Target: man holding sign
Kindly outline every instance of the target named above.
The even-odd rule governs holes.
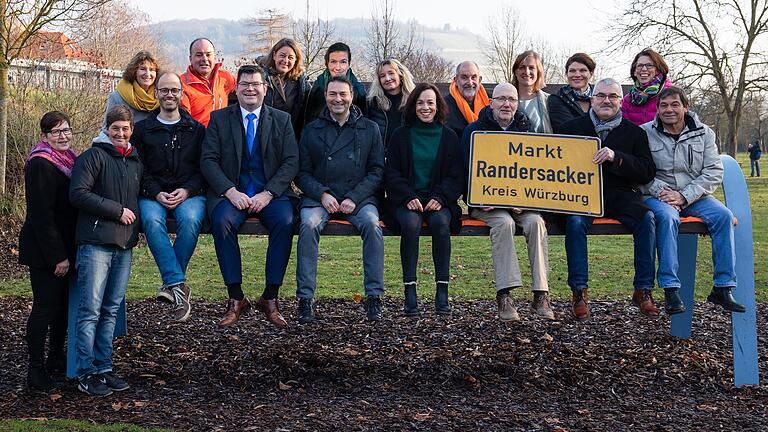
[[[594,155],[593,162],[601,166],[604,180],[603,192],[605,201],[605,216],[616,219],[633,231],[634,241],[634,266],[635,270],[633,303],[639,306],[641,313],[647,316],[658,316],[659,312],[654,303],[650,293],[654,285],[655,222],[654,215],[644,203],[636,187],[650,182],[654,178],[656,168],[649,147],[647,135],[637,126],[622,118],[620,108],[623,92],[618,82],[607,77],[595,84],[589,114],[570,121],[562,126],[562,133],[572,135],[600,137],[603,146]],[[573,293],[572,313],[579,321],[589,319],[587,288],[588,276],[587,233],[593,221],[592,217],[573,215],[566,218],[566,237],[565,242],[568,265],[568,283]]]
[[[498,208],[487,206],[485,207],[470,207],[471,217],[481,220],[490,226],[490,233],[499,318],[503,321],[520,321],[520,316],[510,297],[510,290],[522,286],[522,277],[513,237],[518,223],[521,227],[527,243],[533,282],[534,301],[532,306],[537,315],[547,319],[554,319],[548,296],[548,242],[545,222],[538,212],[522,210],[518,208]],[[530,132],[530,122],[524,113],[518,111],[518,94],[515,87],[508,83],[500,83],[494,89],[490,105],[482,109],[478,116],[478,120],[472,123],[463,131],[462,142],[466,164],[469,160],[471,134],[475,131],[499,131]]]

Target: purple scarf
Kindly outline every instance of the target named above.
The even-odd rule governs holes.
[[[41,141],[30,151],[25,164],[25,169],[30,160],[35,157],[40,157],[47,160],[68,177],[70,177],[75,163],[76,155],[74,151],[70,149],[63,151],[59,151],[53,148],[48,142]]]

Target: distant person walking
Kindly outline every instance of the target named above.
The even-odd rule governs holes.
[[[751,172],[750,177],[754,177],[756,172],[757,177],[761,176],[760,172],[760,168],[759,161],[762,152],[759,140],[756,140],[749,146],[747,150],[749,154],[751,168]]]

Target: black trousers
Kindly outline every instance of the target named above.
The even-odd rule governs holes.
[[[44,351],[46,339],[49,335],[49,352],[55,355],[63,352],[67,328],[68,296],[69,285],[73,269],[64,277],[54,276],[54,267],[39,268],[30,266],[30,278],[33,295],[33,303],[31,312],[27,322],[27,338],[30,366],[44,366]]]

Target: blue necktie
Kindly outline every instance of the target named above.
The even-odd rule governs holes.
[[[255,136],[255,129],[254,120],[256,119],[256,115],[254,113],[250,113],[246,115],[247,124],[246,133],[246,141],[248,149],[249,157],[252,153],[254,144]]]

